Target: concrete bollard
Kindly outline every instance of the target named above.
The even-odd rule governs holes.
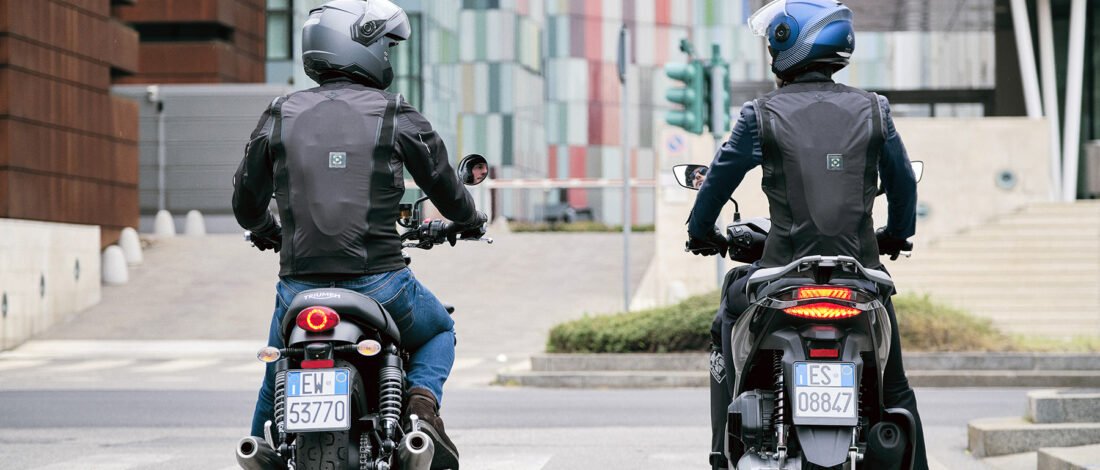
[[[175,224],[171,215],[167,210],[159,210],[156,215],[154,225],[154,234],[159,238],[171,238],[176,236]]]
[[[191,237],[198,236],[205,236],[206,234],[204,220],[202,214],[197,210],[192,210],[187,213],[184,234]]]
[[[128,274],[128,268],[123,250],[118,245],[111,245],[105,249],[102,255],[102,280],[104,284],[115,285],[125,284],[129,281]]]
[[[127,264],[132,266],[142,264],[143,258],[141,243],[137,232],[134,228],[127,227],[122,230],[119,241],[119,246],[123,252]]]

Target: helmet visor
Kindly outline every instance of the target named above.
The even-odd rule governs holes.
[[[748,18],[747,23],[752,33],[761,37],[767,37],[768,28],[774,18],[780,13],[785,12],[786,8],[786,0],[774,0],[759,9]]]

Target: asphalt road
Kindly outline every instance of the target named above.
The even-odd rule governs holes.
[[[463,467],[471,470],[662,469],[705,469],[709,431],[705,389],[614,390],[558,390],[506,388],[461,388],[448,391],[444,411],[450,433],[462,451]],[[0,468],[48,470],[67,468],[103,470],[154,469],[234,469],[232,447],[247,427],[254,396],[252,390],[200,391],[175,390],[0,390]],[[920,389],[918,393],[935,468],[968,469],[992,468],[964,455],[966,422],[976,417],[1020,414],[1026,402],[1023,389]]]

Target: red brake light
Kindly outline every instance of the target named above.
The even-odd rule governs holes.
[[[304,369],[313,369],[332,368],[335,364],[334,360],[330,359],[318,359],[314,360],[305,360],[301,361],[301,367]]]
[[[826,298],[842,300],[853,300],[853,293],[850,289],[842,287],[824,286],[810,286],[798,288],[796,300],[800,300],[818,298]]]
[[[834,359],[839,357],[839,351],[836,349],[810,349],[809,352],[810,358],[834,358]]]
[[[303,309],[298,315],[296,321],[299,327],[309,332],[317,333],[327,331],[333,328],[339,323],[340,319],[339,314],[330,308],[321,306],[314,306]]]
[[[809,304],[799,305],[783,309],[784,312],[790,315],[811,319],[830,320],[843,319],[853,317],[860,314],[860,310],[855,308],[826,302],[818,302]]]

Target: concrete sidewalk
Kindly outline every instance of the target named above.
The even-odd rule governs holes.
[[[489,234],[497,239],[494,244],[461,243],[454,247],[440,246],[429,251],[409,250],[415,275],[443,301],[456,306],[455,320],[458,337],[458,363],[467,373],[455,379],[461,383],[488,385],[498,368],[520,362],[544,349],[547,333],[552,325],[590,313],[621,310],[621,235],[612,233]],[[157,241],[145,253],[145,264],[132,269],[129,285],[104,287],[103,302],[36,338],[48,340],[241,340],[254,342],[257,349],[266,342],[273,307],[279,255],[256,251],[238,235],[212,235],[198,238],[180,237]],[[638,285],[654,250],[652,234],[635,234],[632,243],[632,285]]]

